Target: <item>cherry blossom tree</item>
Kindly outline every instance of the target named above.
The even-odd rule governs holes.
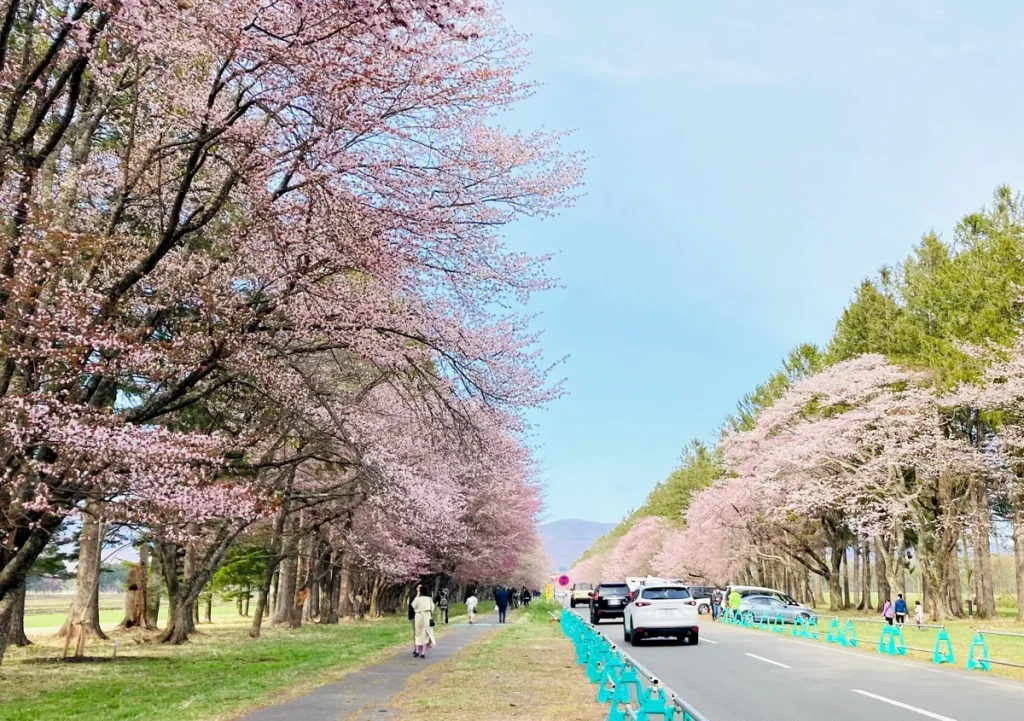
[[[517,81],[522,51],[497,14],[473,2],[416,0],[246,3],[119,1],[46,6],[9,2],[0,38],[0,198],[10,219],[0,240],[0,422],[11,429],[0,445],[7,469],[0,491],[4,520],[0,578],[0,610],[54,530],[89,498],[102,495],[120,517],[158,526],[200,571],[180,596],[186,604],[240,531],[279,505],[286,464],[324,462],[304,454],[279,452],[289,433],[253,419],[304,415],[303,429],[331,423],[336,437],[357,421],[339,414],[341,403],[294,404],[312,396],[309,368],[341,354],[377,371],[371,383],[416,386],[401,395],[403,402],[471,436],[476,402],[492,410],[507,434],[521,431],[520,410],[558,396],[539,360],[527,319],[504,309],[551,285],[540,259],[506,251],[497,232],[516,217],[548,215],[569,202],[580,177],[578,157],[559,152],[560,134],[508,133],[497,124],[495,114],[529,94],[531,85]],[[416,504],[407,453],[385,436],[372,450],[357,442],[333,443],[336,461],[381,485],[378,498],[401,487]],[[438,486],[420,495],[449,510],[460,509],[453,473],[427,474]],[[367,384],[353,384],[347,398],[354,404]]]
[[[647,517],[639,520],[617,541],[602,569],[602,577],[612,579],[618,579],[630,576],[645,576],[651,574],[653,558],[660,550],[669,525],[662,519],[657,517]]]

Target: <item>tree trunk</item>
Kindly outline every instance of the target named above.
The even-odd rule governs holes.
[[[238,535],[247,527],[247,523],[235,522],[223,522],[207,545],[202,558],[194,557],[191,566],[192,575],[188,575],[178,584],[175,574],[164,574],[168,581],[169,596],[176,600],[174,604],[174,613],[170,615],[168,627],[161,638],[161,642],[177,644],[183,643],[194,629],[193,620],[198,598],[210,582],[217,568],[221,565],[228,550]],[[169,544],[161,544],[162,548],[167,547],[174,548]]]
[[[976,612],[979,618],[992,618],[997,616],[990,543],[991,539],[991,514],[990,514],[987,488],[983,480],[975,479],[972,483],[972,500],[974,505],[975,517],[973,532],[973,573],[975,582]]]
[[[280,580],[280,570],[279,559],[278,563],[274,564],[274,572],[272,578],[272,584],[269,596],[268,615],[273,615],[274,608],[275,610],[278,602],[278,592]]]
[[[338,610],[340,616],[345,617],[350,617],[353,615],[352,598],[351,568],[346,555],[341,558],[342,564],[339,573],[339,602],[340,606]]]
[[[872,595],[872,570],[870,552],[870,541],[866,536],[862,542],[862,595],[864,600],[864,604],[861,610],[873,610]]]
[[[383,583],[379,577],[375,577],[372,583],[369,602],[369,616],[372,618],[380,617],[380,595]]]
[[[1024,623],[1024,493],[1018,488],[1012,496],[1012,538],[1014,553],[1015,576],[1017,593],[1017,620]],[[1021,483],[1021,479],[1017,479],[1017,485]]]
[[[147,574],[146,611],[145,615],[146,629],[157,630],[163,583],[162,578],[162,568],[160,555],[158,552],[153,554]],[[147,545],[147,556],[148,554],[148,543]]]
[[[316,583],[319,558],[318,552],[319,537],[314,533],[307,538],[304,557],[305,569],[305,575],[302,588],[306,591],[305,600],[300,611],[300,620],[306,622],[312,622],[316,615],[314,611],[314,599],[318,598],[318,584]]]
[[[876,582],[878,590],[878,607],[881,608],[886,600],[891,600],[892,595],[889,583],[889,565],[893,562],[885,545],[881,536],[875,536],[875,560]]]
[[[212,592],[207,595],[206,599],[205,608],[205,615],[206,623],[212,624],[212,606],[213,596]]]
[[[279,508],[275,519],[266,568],[258,592],[257,605],[250,629],[249,634],[252,638],[260,638],[264,616],[269,615],[271,589],[277,585],[279,575],[278,571],[281,559],[282,537],[288,514],[288,506],[286,502]]]
[[[0,661],[2,661],[7,647],[10,641],[12,628],[17,602],[16,593],[16,589],[11,589],[2,597],[0,597]]]
[[[73,623],[82,623],[82,627],[87,636],[104,640],[108,638],[100,627],[98,601],[104,530],[103,524],[99,519],[99,504],[89,500],[82,515],[82,527],[80,532],[78,562],[76,573],[76,588],[71,607],[67,617],[57,636],[64,637],[70,633]]]
[[[290,623],[297,590],[297,575],[298,571],[297,554],[297,548],[298,518],[294,518],[287,524],[289,529],[283,538],[281,554],[283,558],[280,565],[280,578],[278,586],[277,601],[272,618],[273,624],[284,623]]]
[[[249,606],[251,598],[251,590],[248,590],[245,596],[244,601],[244,611],[242,615],[247,617],[249,614]]]
[[[339,611],[341,599],[341,567],[345,560],[344,554],[337,548],[331,549],[329,582],[324,601],[325,606],[322,610],[319,623],[324,624],[337,624],[339,620]]]
[[[242,596],[240,592],[236,597],[236,611],[238,616],[240,617],[244,616],[243,611]]]
[[[847,554],[847,550],[844,546],[841,558],[843,569],[843,577],[842,581],[843,589],[843,608],[848,610],[851,606],[850,587],[850,579],[849,558]]]
[[[22,585],[10,592],[9,593],[13,600],[10,614],[8,636],[9,643],[21,647],[26,647],[32,644],[26,635],[24,626],[26,591],[26,587],[23,583]]]
[[[954,534],[953,543],[946,543],[946,557],[940,567],[941,575],[941,588],[945,609],[949,615],[961,619],[964,615],[960,567],[960,561],[958,553],[958,543]]]
[[[146,609],[145,598],[146,583],[145,576],[145,566],[141,563],[138,564],[129,564],[127,569],[126,586],[124,597],[124,616],[118,627],[122,629],[141,627],[145,622],[145,613]]]
[[[830,574],[826,580],[828,585],[829,593],[829,605],[831,611],[841,610],[842,598],[841,573],[842,557],[837,549],[838,548],[832,547],[830,557]]]
[[[861,545],[859,537],[855,535],[853,540],[852,549],[852,579],[854,584],[851,595],[851,602],[855,601],[855,605],[858,610],[863,610],[864,605],[863,588],[861,582]]]

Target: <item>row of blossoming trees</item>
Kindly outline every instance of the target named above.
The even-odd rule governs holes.
[[[541,500],[520,414],[560,393],[536,355],[535,338],[515,306],[551,284],[539,259],[507,251],[497,239],[501,227],[519,216],[547,216],[570,202],[580,174],[579,157],[559,151],[560,135],[505,133],[494,116],[531,92],[519,79],[521,43],[494,12],[470,0],[170,0],[7,0],[0,30],[0,429],[0,660],[23,601],[25,576],[60,529],[80,529],[79,585],[70,621],[90,625],[104,528],[128,529],[161,573],[171,607],[164,639],[180,643],[192,628],[194,603],[234,545],[255,535],[270,559],[258,600],[262,611],[274,576],[280,614],[294,616],[295,599],[318,595],[320,619],[337,619],[357,582],[376,605],[393,586],[430,572],[465,582],[509,578],[536,546],[534,522]]]
[[[1001,538],[1012,537],[1018,599],[1024,598],[1024,344],[1021,340],[1021,283],[1024,279],[1024,217],[1019,199],[1001,187],[991,209],[964,217],[950,243],[927,235],[906,262],[861,285],[837,326],[835,336],[824,353],[809,345],[796,349],[780,372],[742,401],[711,451],[698,443],[689,447],[679,470],[654,490],[644,506],[582,558],[570,574],[580,579],[653,573],[716,583],[747,582],[779,587],[803,599],[820,601],[825,587],[833,609],[854,603],[870,609],[873,589],[884,598],[905,591],[908,570],[920,579],[926,610],[936,620],[964,614],[963,596],[972,597],[982,618],[997,613],[991,554]],[[1018,618],[1024,621],[1024,604],[1018,603]]]

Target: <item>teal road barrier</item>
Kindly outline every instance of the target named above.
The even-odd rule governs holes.
[[[969,670],[991,671],[992,664],[1018,668],[1024,668],[1024,664],[998,659],[991,657],[986,637],[996,637],[1024,639],[1024,634],[1018,633],[977,629],[973,638],[968,655],[966,667]]]
[[[792,627],[791,635],[809,639],[817,640],[819,635],[816,616],[812,616],[807,618],[801,615],[796,617]]]
[[[845,640],[843,644],[845,646],[856,648],[858,647],[858,640],[855,626],[852,620],[848,619],[844,625],[843,630],[843,636]]]
[[[907,656],[907,649],[900,625],[889,625],[887,622],[883,624],[879,640],[878,649],[879,653],[891,656],[899,655],[902,656]]]
[[[789,636],[814,640],[822,638],[818,625],[828,622],[824,632],[825,643],[854,648],[859,648],[856,624],[878,624],[880,628],[878,650],[880,654],[892,656],[906,656],[908,651],[915,651],[931,655],[933,663],[937,665],[955,665],[955,654],[951,639],[945,626],[923,624],[919,626],[911,624],[889,626],[887,621],[880,619],[845,619],[836,615],[814,615],[807,619],[798,617],[788,630]],[[968,660],[968,668],[987,670],[990,663],[1001,663],[1024,668],[1024,664],[1019,664],[991,659],[984,638],[984,634],[1024,638],[1024,634],[990,631],[977,631]],[[787,628],[781,613],[773,619],[766,614],[761,616],[755,625],[752,618],[748,621],[743,618],[744,613],[722,618],[724,622],[778,634],[787,634]],[[928,634],[935,632],[933,644]],[[927,638],[926,645],[919,642]]]
[[[938,665],[955,663],[955,657],[950,637],[944,625],[937,625],[923,624],[919,625],[907,623],[902,626],[904,639],[916,643],[918,639],[926,639],[931,632],[935,632],[935,642],[929,646],[922,645],[906,645],[907,649],[932,655],[933,663]]]
[[[588,680],[598,686],[597,701],[609,704],[608,721],[709,721],[679,695],[661,685],[655,676],[616,646],[593,626],[574,613],[563,609],[558,620],[563,632],[574,643],[577,662],[585,668]]]

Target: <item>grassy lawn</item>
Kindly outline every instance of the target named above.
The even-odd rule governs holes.
[[[308,625],[298,629],[265,627],[263,639],[249,639],[246,618],[204,627],[186,646],[172,647],[151,643],[136,644],[132,634],[121,635],[122,645],[116,660],[111,658],[112,644],[89,643],[85,652],[92,658],[72,663],[58,661],[61,647],[52,641],[25,649],[11,648],[0,670],[0,717],[5,721],[126,720],[166,721],[209,720],[235,717],[243,711],[297,695],[313,687],[332,682],[346,673],[385,658],[393,647],[411,641],[408,621],[402,617],[373,621],[345,622],[337,626]]]
[[[562,721],[598,721],[607,718],[607,707],[596,703],[596,691],[577,664],[571,642],[562,633],[558,624],[549,622],[548,610],[558,610],[554,605],[535,602],[529,608],[516,611],[513,623],[506,628],[490,632],[480,641],[465,649],[451,659],[431,667],[414,678],[395,702],[400,711],[400,721],[489,721],[551,719]]]
[[[983,620],[974,619],[947,621],[945,626],[953,646],[955,666],[960,669],[965,668],[972,640],[977,629],[1024,634],[1024,625],[1006,618]],[[877,655],[883,626],[880,615],[855,611],[839,613],[843,625],[847,619],[853,619],[858,641],[858,651]],[[907,659],[932,664],[934,648],[938,633],[938,629],[918,629],[912,621],[902,628],[903,637],[908,648]],[[1011,662],[1024,665],[1024,638],[985,636],[991,659]],[[990,675],[1024,681],[1024,669],[992,664]],[[819,617],[819,643],[826,643],[827,632],[831,618]],[[829,614],[827,610],[818,609],[820,614]],[[787,626],[787,636],[793,628]]]

